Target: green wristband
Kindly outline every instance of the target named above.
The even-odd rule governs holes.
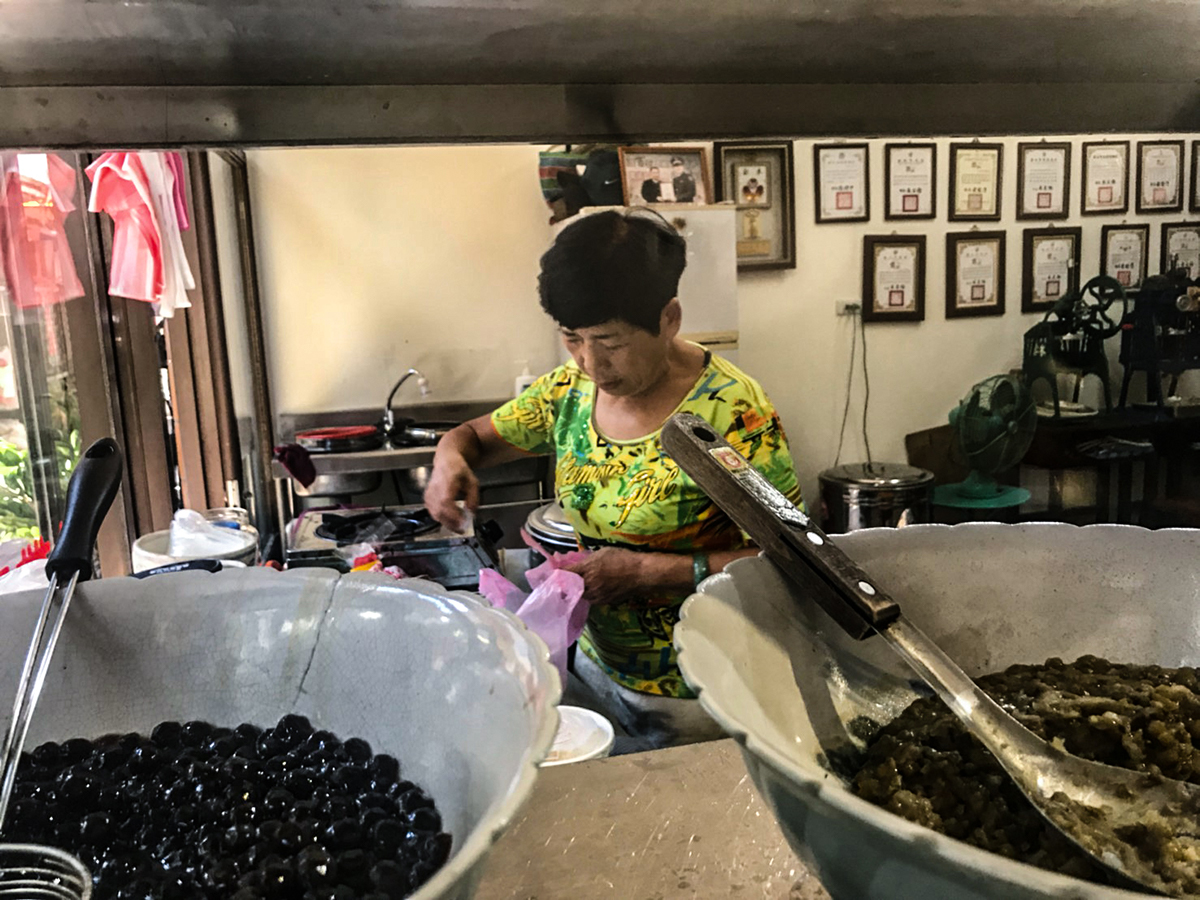
[[[706,553],[700,552],[693,553],[693,570],[694,584],[697,588],[703,580],[709,576],[710,572],[708,557]]]

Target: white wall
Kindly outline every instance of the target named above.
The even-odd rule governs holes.
[[[548,211],[539,192],[536,148],[520,146],[254,150],[248,158],[273,407],[277,414],[382,406],[393,383],[411,366],[425,373],[437,398],[486,399],[509,395],[525,358],[535,372],[552,368],[556,357],[556,336],[536,299],[537,263],[549,240]],[[398,403],[420,396],[406,385]]]
[[[558,357],[554,331],[536,302],[537,261],[551,234],[536,178],[537,148],[520,145],[369,149],[252,151],[249,159],[275,410],[284,413],[379,405],[395,377],[412,364],[426,372],[440,397],[482,399],[508,395],[519,359],[528,359],[534,371],[549,369]],[[1015,221],[1017,142],[1036,138],[1005,138],[1001,221],[979,228],[1008,231],[1005,316],[945,320],[945,233],[970,229],[970,223],[947,223],[950,138],[938,139],[938,216],[933,220],[910,223],[883,221],[883,140],[870,141],[872,222],[814,225],[812,141],[795,142],[797,269],[739,275],[740,365],[763,383],[788,427],[803,487],[812,498],[818,472],[834,462],[845,392],[853,319],[835,316],[836,300],[861,300],[862,236],[869,234],[914,233],[927,235],[925,322],[866,326],[871,390],[869,432],[874,459],[904,461],[904,434],[945,423],[950,410],[976,381],[1021,365],[1022,334],[1041,316],[1020,314],[1022,229],[1049,223]],[[1059,223],[1083,226],[1082,269],[1085,278],[1098,272],[1100,226],[1125,222],[1151,222],[1150,273],[1157,271],[1161,222],[1184,220],[1188,214],[1079,217],[1080,145],[1084,140],[1153,139],[1146,135],[1072,136],[1071,218]],[[842,462],[865,459],[861,432],[862,372],[856,376]]]

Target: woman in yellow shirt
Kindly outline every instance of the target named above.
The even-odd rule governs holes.
[[[478,483],[472,470],[533,454],[554,454],[556,496],[584,548],[596,551],[577,567],[592,607],[576,658],[576,672],[600,694],[624,729],[656,746],[719,735],[679,673],[672,641],[680,605],[702,578],[737,558],[755,553],[737,527],[662,450],[661,425],[676,411],[694,412],[715,427],[793,502],[800,502],[796,476],[780,420],[758,383],[730,363],[679,337],[683,311],[676,293],[686,262],[685,238],[658,216],[643,210],[591,213],[564,230],[542,259],[539,292],[543,308],[558,324],[571,361],[542,376],[522,395],[490,414],[453,429],[440,441],[424,502],[436,519],[453,528],[461,523],[460,499],[469,509],[478,504]]]

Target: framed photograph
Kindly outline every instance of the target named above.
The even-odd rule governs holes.
[[[1119,214],[1126,213],[1129,207],[1128,194],[1129,155],[1130,145],[1128,141],[1112,142],[1085,142],[1082,146],[1082,168],[1081,215]]]
[[[971,231],[947,234],[946,285],[946,318],[1003,315],[1005,308],[1005,232]]]
[[[950,147],[950,189],[951,197],[949,215],[951,221],[1000,220],[1000,195],[1002,178],[1003,145],[997,144],[972,143],[953,143]]]
[[[1103,225],[1101,237],[1101,261],[1100,272],[1113,278],[1126,288],[1139,287],[1147,275],[1150,234],[1150,226],[1145,224],[1137,225]]]
[[[706,151],[705,147],[619,147],[619,156],[625,203],[629,206],[649,205],[663,203],[707,204],[711,202],[712,193],[709,181]]]
[[[1023,237],[1022,293],[1021,310],[1024,314],[1042,312],[1052,307],[1064,295],[1075,289],[1079,282],[1081,243],[1081,227],[1065,228],[1025,229]]]
[[[1186,269],[1190,280],[1200,277],[1200,222],[1181,222],[1179,223],[1164,223],[1162,227],[1160,259],[1160,272],[1164,274],[1175,269]]]
[[[1067,219],[1069,209],[1071,146],[1069,142],[1040,142],[1018,143],[1018,166],[1017,219],[1023,220],[1044,219]]]
[[[885,220],[912,219],[933,219],[936,213],[936,162],[937,148],[935,143],[885,144]]]
[[[868,143],[851,144],[813,145],[816,195],[816,223],[870,221],[869,187],[869,156]]]
[[[736,249],[738,270],[795,268],[795,242],[793,146],[791,141],[773,142],[714,142],[714,174],[715,194],[717,201],[733,201],[736,206]]]
[[[925,296],[925,255],[926,239],[924,235],[864,236],[862,317],[864,322],[911,322],[924,320]]]
[[[1184,141],[1145,141],[1137,143],[1137,178],[1136,213],[1178,212],[1183,210],[1183,163]]]
[[[1200,175],[1200,141],[1193,141],[1191,147],[1191,192],[1189,198],[1189,210],[1195,213],[1200,212],[1200,183],[1198,183],[1198,175]]]

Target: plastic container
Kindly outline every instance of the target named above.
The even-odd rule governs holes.
[[[514,381],[514,397],[518,396],[531,386],[536,380],[537,376],[533,375],[530,370],[528,365],[525,361],[521,361],[523,368],[521,374],[516,377]]]
[[[241,532],[246,542],[240,549],[214,555],[174,557],[168,554],[169,530],[156,531],[140,537],[135,541],[131,549],[132,571],[136,573],[161,566],[190,559],[205,558],[229,559],[241,562],[249,566],[255,565],[257,561],[257,531],[248,528]]]
[[[217,524],[228,525],[235,525],[240,528],[246,529],[250,527],[251,523],[248,511],[240,507],[220,507],[204,510],[202,514],[204,518]]]

